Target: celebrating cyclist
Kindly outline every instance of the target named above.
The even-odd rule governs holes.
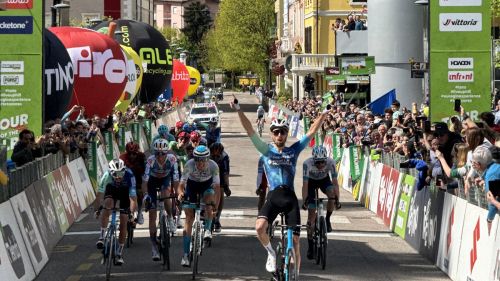
[[[178,190],[179,199],[181,202],[184,198],[191,203],[197,203],[197,196],[200,196],[200,201],[202,198],[205,205],[205,222],[204,226],[205,230],[204,239],[208,241],[212,237],[210,232],[215,204],[215,190],[220,188],[219,168],[213,160],[210,160],[210,152],[206,146],[200,145],[194,149],[193,158],[186,163],[181,179]],[[181,261],[181,265],[187,267],[191,264],[188,257],[190,249],[192,226],[194,219],[194,210],[191,208],[184,209],[186,215],[183,236],[184,253]]]
[[[296,254],[296,265],[299,272],[300,269],[300,248],[299,244],[300,228],[300,209],[294,189],[294,181],[296,165],[297,160],[300,153],[307,145],[310,141],[311,137],[319,130],[329,110],[329,107],[316,119],[305,136],[290,147],[285,147],[289,129],[288,124],[286,120],[278,119],[273,120],[270,127],[272,140],[272,144],[266,144],[255,132],[250,121],[240,109],[237,99],[235,98],[231,104],[238,112],[239,119],[255,147],[264,156],[264,168],[269,181],[269,190],[266,201],[258,214],[256,225],[256,229],[258,238],[268,253],[266,268],[268,272],[275,272],[276,268],[276,254],[271,244],[267,233],[268,223],[273,221],[280,212],[285,212],[287,225],[295,225],[293,241]]]
[[[216,209],[217,211],[216,216],[214,220],[214,232],[221,232],[220,216],[224,205],[224,193],[226,196],[230,196],[231,192],[229,188],[229,174],[230,170],[229,159],[229,155],[224,151],[224,147],[221,143],[217,142],[210,145],[210,158],[217,163],[219,169],[220,185],[220,189],[216,189],[215,192]]]
[[[96,245],[98,249],[103,249],[104,245],[104,238],[106,234],[109,217],[111,210],[118,199],[120,202],[120,223],[119,227],[120,231],[119,238],[119,247],[117,254],[116,264],[121,265],[124,263],[123,256],[124,243],[127,236],[127,231],[128,211],[135,211],[137,203],[136,190],[136,184],[134,175],[132,171],[126,168],[125,163],[120,159],[113,159],[108,163],[109,170],[101,177],[97,197],[95,204],[99,207],[95,214],[96,219],[100,218],[100,235]],[[105,208],[100,215],[103,208],[102,203]]]
[[[303,208],[308,210],[308,233],[308,244],[307,259],[313,259],[313,243],[312,236],[314,229],[316,214],[316,203],[314,200],[316,196],[316,189],[318,188],[330,198],[335,200],[329,200],[327,205],[326,224],[327,232],[331,232],[332,230],[330,218],[334,208],[340,209],[340,204],[338,200],[339,196],[339,188],[337,178],[337,174],[334,160],[327,157],[327,150],[322,146],[315,146],[312,152],[312,157],[304,161],[303,166],[303,180],[302,195],[304,204]]]
[[[170,186],[173,179],[173,188],[177,188],[179,177],[176,157],[171,153],[169,153],[168,141],[164,139],[158,139],[153,143],[154,155],[152,155],[147,159],[145,171],[143,178],[142,188],[144,195],[144,205],[146,211],[152,210],[149,214],[149,228],[150,238],[152,245],[152,257],[153,261],[159,261],[160,258],[157,246],[156,236],[157,198],[157,190],[160,190],[162,198],[170,196],[172,190]],[[172,213],[172,204],[171,200],[163,200],[164,207],[168,215],[168,222],[170,230],[174,231],[176,227],[173,220]]]
[[[127,167],[133,172],[136,182],[136,187],[142,187],[142,177],[144,173],[145,169],[145,162],[146,156],[141,152],[137,143],[131,141],[126,144],[125,153],[120,154],[120,158],[124,161],[126,167]],[[137,210],[138,212],[137,219],[137,223],[142,225],[144,222],[142,211],[142,204],[143,194],[141,189],[137,189],[137,198],[138,206]]]

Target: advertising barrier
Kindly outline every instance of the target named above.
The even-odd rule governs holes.
[[[394,232],[404,239],[405,237],[405,231],[407,224],[408,214],[411,201],[411,195],[415,187],[415,178],[412,176],[406,174],[402,174],[401,187],[400,191],[399,202],[397,206],[396,215],[396,219],[394,228]]]

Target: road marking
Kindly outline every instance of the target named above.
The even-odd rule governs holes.
[[[384,224],[384,221],[380,218],[375,216],[370,218],[373,219],[375,221],[379,224]]]
[[[82,263],[84,264],[80,264],[77,268],[76,271],[86,271],[90,269],[91,268],[93,264],[91,263]]]
[[[102,257],[102,253],[96,253],[92,254],[86,259],[91,260],[97,260],[101,258]]]
[[[58,245],[54,248],[53,253],[66,253],[75,251],[77,245]]]
[[[79,222],[83,220],[87,215],[88,217],[88,214],[86,213],[82,213],[79,217],[75,222]]]
[[[69,277],[64,280],[66,281],[79,281],[81,279],[81,275],[70,275]]]
[[[387,232],[375,232],[353,231],[333,231],[332,233],[328,233],[328,236],[333,237],[362,237],[383,238],[387,238],[394,237],[393,233]],[[255,236],[256,234],[255,230],[248,229],[223,228],[221,232],[216,234],[217,235],[229,236],[234,235],[240,235]],[[70,236],[83,235],[96,235],[100,233],[99,231],[82,231],[78,232],[68,232],[64,235]],[[144,234],[136,237],[149,237],[149,229],[136,229],[133,234]],[[182,229],[177,229],[176,235],[182,235]]]
[[[349,224],[352,222],[345,216],[332,216],[332,224]]]

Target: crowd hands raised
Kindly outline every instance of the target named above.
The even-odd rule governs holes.
[[[490,183],[500,179],[500,100],[493,111],[484,112],[479,115],[480,120],[472,121],[461,106],[461,112],[451,117],[448,123],[440,122],[431,124],[427,120],[428,104],[418,105],[414,102],[411,109],[401,107],[399,101],[393,101],[391,108],[386,108],[383,115],[375,115],[365,107],[361,107],[354,103],[345,103],[341,93],[334,93],[334,98],[330,103],[332,107],[321,129],[322,135],[331,132],[341,134],[341,146],[345,148],[354,145],[369,147],[373,155],[384,153],[399,155],[402,161],[400,168],[416,168],[419,173],[417,185],[419,190],[429,185],[433,178],[438,187],[458,196],[458,187],[462,185],[466,197],[472,188],[487,199],[489,212],[488,217],[488,222],[492,222],[500,204],[500,198],[494,196],[490,189]],[[304,98],[300,100],[288,100],[283,105],[301,116],[299,118],[309,117],[312,125],[320,115],[325,105],[321,95],[314,98]]]
[[[87,149],[89,141],[97,141],[104,144],[102,132],[107,131],[113,132],[118,126],[133,121],[140,121],[141,119],[148,118],[154,120],[159,116],[172,110],[176,106],[168,101],[145,104],[140,106],[134,105],[130,105],[125,112],[115,111],[111,114],[103,117],[98,115],[88,116],[85,112],[85,108],[81,106],[75,105],[65,114],[61,118],[49,121],[44,124],[44,131],[43,135],[35,136],[34,132],[28,129],[22,130],[19,134],[19,138],[14,147],[11,159],[17,167],[33,161],[37,158],[50,154],[55,154],[61,151],[66,155],[70,153],[78,153],[85,159],[87,156]],[[75,120],[71,118],[77,116]]]

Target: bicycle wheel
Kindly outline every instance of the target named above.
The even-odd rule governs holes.
[[[319,265],[321,261],[321,242],[319,225],[316,222],[314,233],[314,251],[315,261],[317,265]]]
[[[287,252],[287,256],[285,262],[286,262],[285,281],[297,280],[298,276],[297,275],[296,258],[294,249],[288,249]]]
[[[284,258],[282,246],[279,242],[278,245],[276,247],[276,271],[274,274],[276,278],[276,280],[280,280],[278,281],[284,280]]]
[[[320,245],[319,254],[321,257],[321,266],[323,270],[325,269],[326,265],[327,245],[327,239],[326,224],[325,219],[324,217],[320,217],[320,233],[319,231]]]
[[[129,248],[133,243],[134,228],[132,224],[132,222],[128,221],[127,224],[127,232],[126,247]]]
[[[200,222],[195,222],[193,225],[192,232],[193,230],[192,237],[192,241],[193,245],[192,250],[192,265],[191,263],[192,269],[192,280],[195,280],[196,275],[198,272],[198,261],[200,252],[200,248],[201,244],[200,245],[201,231]]]
[[[163,266],[167,265],[167,270],[170,270],[169,247],[170,249],[170,235],[165,216],[161,216],[160,221],[160,251],[162,259],[162,262]]]
[[[106,240],[104,252],[105,256],[105,266],[106,280],[109,281],[110,279],[111,270],[111,266],[113,263],[115,252],[115,241],[114,230],[111,228],[108,232],[108,234]]]

